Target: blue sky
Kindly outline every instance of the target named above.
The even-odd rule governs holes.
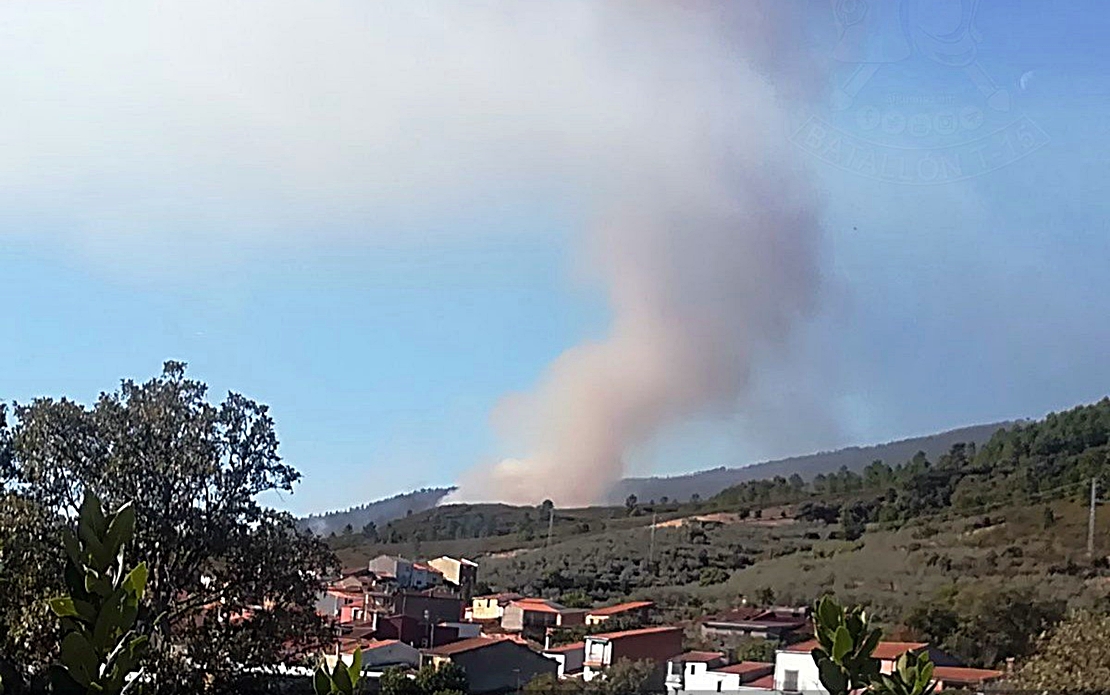
[[[10,138],[0,197],[0,292],[7,298],[0,349],[0,398],[65,395],[87,402],[125,377],[149,378],[165,359],[180,359],[217,394],[234,389],[273,406],[284,453],[306,476],[295,495],[277,502],[298,513],[344,507],[415,487],[451,483],[473,465],[511,454],[492,429],[489,416],[506,393],[531,389],[564,349],[605,336],[612,313],[604,283],[582,260],[595,173],[639,147],[641,101],[624,107],[625,92],[582,75],[636,73],[638,62],[608,55],[587,39],[569,44],[542,35],[563,28],[549,16],[505,16],[493,2],[473,16],[422,5],[441,32],[424,67],[382,60],[403,48],[412,16],[365,17],[357,4],[336,3],[306,19],[296,3],[285,3],[255,34],[237,43],[236,25],[258,19],[261,5],[209,6],[174,17],[168,4],[137,18],[124,9],[55,11],[8,7],[0,12],[13,33],[0,82],[14,105],[0,120]],[[979,5],[977,67],[1011,96],[1008,110],[992,111],[966,71],[915,57],[881,66],[843,112],[832,109],[829,90],[855,68],[832,60],[838,26],[826,2],[789,7],[807,39],[774,47],[780,75],[817,56],[819,86],[787,109],[792,131],[816,118],[885,151],[965,146],[987,132],[919,137],[862,130],[864,108],[910,115],[980,107],[990,128],[1032,122],[1044,141],[1023,157],[952,183],[890,182],[832,165],[800,146],[793,149],[820,194],[817,303],[783,345],[755,361],[753,383],[729,413],[671,421],[627,452],[633,473],[672,473],[899,437],[996,419],[1036,415],[1110,394],[1107,188],[1110,183],[1110,51],[1101,39],[1110,10],[1098,3],[983,2]],[[374,64],[352,90],[341,72],[358,58]],[[532,86],[536,75],[574,85],[573,98]],[[446,65],[447,47],[464,51],[457,74],[435,81]],[[597,122],[574,106],[602,99],[609,118]],[[551,74],[536,70],[572,49],[583,55]],[[223,11],[223,27],[200,39],[195,31]],[[330,39],[350,50],[320,57],[319,45]],[[496,89],[472,81],[496,68]],[[523,67],[498,62],[517,50]],[[462,113],[439,127],[436,113]],[[362,31],[381,40],[366,50]]]

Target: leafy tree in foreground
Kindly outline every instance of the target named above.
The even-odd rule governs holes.
[[[546,693],[565,693],[569,695],[639,695],[646,692],[652,692],[648,688],[649,682],[656,669],[655,664],[650,661],[636,661],[622,658],[603,671],[603,675],[588,682],[575,678],[560,680],[552,674],[541,674],[525,685],[523,692],[538,695]]]
[[[296,653],[312,653],[327,636],[325,621],[311,610],[324,576],[336,566],[333,554],[318,538],[298,530],[291,515],[263,507],[256,497],[270,491],[290,491],[300,475],[279,457],[274,424],[267,407],[232,392],[220,405],[209,404],[205,384],[185,378],[185,364],[168,362],[161,376],[141,384],[126,380],[118,391],[103,394],[91,408],[70,401],[44,398],[16,406],[10,431],[10,494],[48,519],[59,519],[78,506],[84,491],[91,491],[111,506],[133,500],[137,523],[133,552],[149,569],[146,598],[149,610],[139,617],[139,629],[152,635],[149,669],[157,674],[160,692],[192,692],[230,682],[246,669],[274,666]],[[54,592],[45,578],[26,588],[26,595],[9,600],[37,602]],[[146,615],[164,617],[156,623]]]
[[[457,664],[449,662],[438,666],[427,664],[412,675],[401,668],[391,668],[386,670],[379,680],[380,695],[460,695],[468,691],[468,683],[464,670]]]
[[[1033,690],[1078,691],[1091,691],[1110,683],[1110,616],[1085,612],[1075,614],[1057,626],[1050,635],[1039,644],[1037,650],[1019,669],[1012,684],[1017,688]]]
[[[648,684],[656,669],[655,664],[650,661],[635,661],[620,657],[614,664],[603,670],[601,678],[590,682],[595,688],[588,688],[587,692],[598,695],[636,695],[646,692]]]
[[[134,628],[147,578],[147,568],[143,563],[128,571],[124,569],[124,548],[134,535],[135,515],[133,506],[125,505],[113,514],[105,514],[98,499],[87,492],[78,515],[76,535],[67,528],[62,534],[68,559],[64,577],[69,594],[49,600],[50,609],[61,619],[64,636],[61,641],[60,660],[50,668],[50,680],[56,693],[97,693],[116,694],[137,691],[141,682],[138,677],[131,679],[147,649],[148,637],[135,634]]]
[[[971,664],[986,667],[993,667],[1003,660],[1012,657],[1020,658],[1031,654],[1038,636],[1062,619],[1065,611],[1064,601],[1047,600],[1028,590],[1007,588],[1000,590],[991,590],[955,592],[950,590],[942,593],[933,600],[914,607],[906,616],[905,623],[928,641]]]

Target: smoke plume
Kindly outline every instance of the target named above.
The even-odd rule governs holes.
[[[590,265],[607,284],[613,318],[606,337],[565,350],[549,367],[532,392],[507,396],[492,417],[506,440],[523,447],[523,456],[480,467],[465,476],[454,499],[493,499],[532,504],[547,497],[564,506],[597,502],[623,474],[627,452],[683,418],[734,413],[757,361],[781,349],[798,319],[812,306],[817,282],[815,196],[787,140],[787,104],[805,85],[771,59],[768,40],[784,33],[775,16],[750,6],[740,14],[671,16],[655,28],[659,54],[635,66],[640,88],[650,93],[649,108],[634,114],[643,121],[608,144],[623,160],[605,167],[606,178],[593,180],[594,217],[583,242]]]
[[[0,168],[0,243],[51,244],[104,265],[119,279],[146,273],[158,286],[175,277],[187,281],[274,253],[341,252],[345,246],[443,243],[426,230],[468,229],[468,212],[534,207],[584,229],[577,241],[584,267],[607,288],[613,321],[603,339],[571,348],[552,363],[532,392],[507,397],[493,418],[513,459],[475,469],[462,480],[459,498],[582,503],[598,500],[620,476],[627,451],[687,417],[733,413],[760,358],[779,350],[813,300],[816,282],[814,197],[788,138],[790,104],[811,92],[799,22],[786,2],[599,0],[328,2],[261,0],[132,3],[111,1],[76,5],[61,16],[47,3],[9,3],[0,12],[7,34],[0,56],[22,69],[0,72],[0,88],[8,97],[0,118],[7,144]]]

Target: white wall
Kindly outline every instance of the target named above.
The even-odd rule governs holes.
[[[706,663],[686,663],[684,674],[684,690],[689,692],[708,691],[732,692],[740,689],[740,674],[735,674],[710,672]]]
[[[363,656],[363,671],[384,665],[393,665],[405,663],[414,666],[419,666],[420,652],[412,646],[398,642],[375,648],[366,650]],[[324,656],[329,668],[334,668],[337,658],[334,654]],[[344,654],[340,656],[346,664],[350,665],[353,660],[353,654]]]
[[[827,692],[820,682],[818,669],[810,653],[777,651],[775,662],[775,690],[783,691],[786,678],[786,672],[792,670],[798,672],[797,687],[798,692],[818,692],[823,693]]]

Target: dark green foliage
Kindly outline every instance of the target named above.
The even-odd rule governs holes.
[[[322,660],[314,669],[312,682],[315,695],[351,695],[358,692],[362,669],[362,649],[357,647],[352,656],[352,663],[348,666],[341,658],[337,658],[334,668],[329,673],[326,662]]]
[[[1042,525],[1044,529],[1048,529],[1055,525],[1056,520],[1056,516],[1051,506],[1046,505],[1043,509],[1042,520]]]
[[[733,661],[752,661],[768,663],[774,662],[776,651],[780,646],[779,642],[771,639],[753,638],[748,638],[733,649]]]
[[[1062,619],[1065,612],[1064,601],[1041,599],[1029,590],[1004,589],[1000,591],[946,592],[932,601],[920,604],[910,611],[905,620],[906,625],[915,631],[924,639],[970,664],[992,668],[1009,657],[1023,657],[1032,652],[1038,636]]]
[[[266,407],[233,392],[218,405],[208,402],[206,385],[186,378],[184,364],[169,362],[160,376],[141,384],[125,381],[118,391],[102,394],[93,407],[45,398],[15,407],[15,421],[3,436],[10,436],[12,486],[0,505],[0,526],[13,506],[42,519],[43,546],[61,545],[59,521],[76,508],[86,490],[113,506],[130,500],[137,520],[131,554],[150,568],[144,600],[149,609],[138,616],[138,629],[152,638],[146,669],[157,676],[160,693],[194,692],[239,678],[243,668],[268,667],[287,658],[290,643],[314,652],[319,640],[331,639],[326,622],[311,610],[324,577],[336,567],[334,556],[322,541],[297,529],[292,515],[263,507],[257,496],[273,490],[290,491],[300,475],[280,458],[274,424]],[[24,593],[0,600],[38,604],[56,592],[51,574],[28,566],[11,584]],[[48,570],[53,560],[47,551],[41,559]]]
[[[129,503],[112,514],[105,514],[98,499],[87,491],[79,511],[76,534],[67,529],[62,533],[67,559],[64,578],[68,594],[48,601],[50,608],[61,621],[62,633],[59,661],[51,667],[50,677],[55,693],[120,693],[138,689],[139,680],[127,681],[136,670],[148,647],[149,637],[136,634],[134,629],[147,579],[147,566],[143,563],[130,570],[125,570],[124,549],[134,536],[135,510]]]
[[[451,661],[438,666],[427,664],[414,673],[397,668],[387,669],[380,678],[379,685],[381,695],[452,695],[466,693],[468,689],[466,674],[461,667]]]
[[[561,595],[559,602],[563,605],[569,608],[592,608],[592,601],[588,594],[580,590],[573,590]]]
[[[709,501],[716,508],[730,509],[777,504],[798,504],[795,517],[804,520],[840,521],[845,538],[858,538],[867,522],[899,523],[953,509],[966,513],[999,505],[1038,502],[1075,495],[1091,477],[1102,477],[1110,468],[1110,399],[1049,416],[1043,420],[1000,430],[979,448],[970,443],[956,443],[933,463],[922,452],[893,468],[877,460],[858,473],[843,466],[838,472],[816,475],[808,485],[798,479],[777,478],[745,482],[725,490]],[[1046,513],[1046,525],[1052,523]]]
[[[1076,693],[1091,692],[1101,689],[1110,681],[1110,616],[1089,611],[1080,611],[1061,623],[1044,639],[1040,641],[1033,655],[1021,665],[1012,683],[1014,687],[1033,692],[1038,691],[1072,692]]]
[[[550,644],[554,647],[581,641],[588,635],[629,630],[643,627],[644,623],[636,616],[616,616],[601,622],[590,625],[580,625],[568,627],[551,628],[549,632]]]
[[[588,691],[600,695],[639,695],[645,692],[647,685],[655,670],[654,662],[647,661],[635,661],[620,657],[614,664],[603,670],[602,675],[594,690]]]
[[[722,569],[717,567],[709,567],[702,570],[699,576],[699,585],[704,586],[709,586],[727,581],[729,577],[728,573]]]
[[[460,666],[452,662],[446,662],[437,667],[430,664],[423,667],[416,674],[415,683],[417,687],[417,692],[423,695],[444,695],[448,693],[465,693],[468,689],[468,684],[465,672]]]
[[[560,693],[568,695],[641,695],[650,691],[648,687],[656,669],[654,663],[649,661],[633,661],[626,658],[620,658],[611,666],[604,670],[602,676],[588,682],[575,678],[560,680],[550,674],[542,674],[525,685],[522,692],[537,695]]]

